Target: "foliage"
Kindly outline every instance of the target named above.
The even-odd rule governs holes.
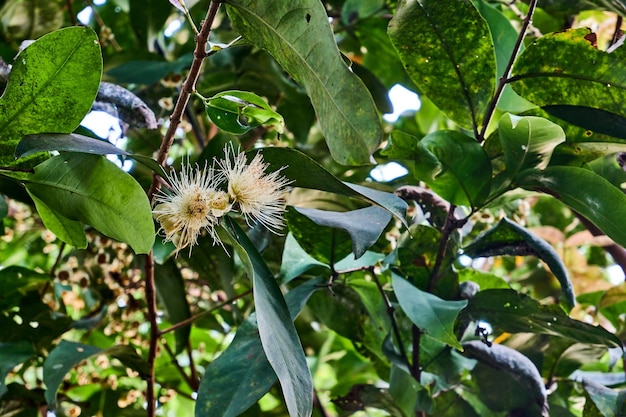
[[[625,414],[626,285],[613,272],[626,270],[625,194],[626,124],[622,20],[626,5],[622,0],[600,1],[377,0],[211,1],[109,0],[98,2],[3,0],[0,9],[0,328],[0,415],[113,416],[174,415],[184,417],[385,415],[402,416],[617,416]],[[392,118],[389,92],[396,84],[419,94],[420,107]],[[395,164],[405,171],[389,181],[378,177]],[[107,112],[112,123],[104,133],[97,131]],[[97,124],[86,120],[100,113]]]

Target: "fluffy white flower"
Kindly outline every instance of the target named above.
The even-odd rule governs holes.
[[[244,152],[236,152],[232,146],[226,146],[225,151],[225,159],[218,162],[228,183],[228,194],[236,209],[243,215],[248,225],[258,222],[274,233],[279,233],[284,225],[283,215],[285,208],[284,188],[292,182],[280,174],[280,169],[266,175],[265,171],[270,164],[265,163],[261,153],[257,154],[249,164]]]
[[[191,247],[197,243],[197,238],[204,229],[213,239],[214,243],[221,243],[214,228],[220,217],[229,211],[232,206],[227,193],[218,189],[224,178],[222,174],[206,164],[202,169],[197,165],[185,164],[184,162],[180,173],[173,172],[166,177],[171,188],[170,193],[162,189],[155,197],[154,202],[153,216],[160,224],[159,232],[164,232],[166,241],[172,241],[176,246],[177,252],[189,245],[191,255]]]

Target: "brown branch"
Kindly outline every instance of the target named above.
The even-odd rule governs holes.
[[[609,245],[604,247],[604,250],[609,253],[612,257],[616,264],[620,266],[626,277],[626,249],[619,245],[615,243]],[[577,212],[573,211],[576,216],[581,222],[589,231],[593,236],[601,236],[606,234],[586,218]]]
[[[220,1],[213,0],[210,4],[206,18],[203,23],[200,32],[196,38],[196,46],[194,52],[194,58],[171,117],[170,124],[158,150],[157,161],[163,166],[174,139],[174,135],[182,120],[183,114],[198,80],[203,61],[207,57],[206,46],[213,22],[219,9]],[[148,359],[149,373],[146,395],[147,407],[147,417],[156,417],[155,380],[155,365],[160,334],[157,319],[157,300],[154,276],[154,259],[152,251],[146,258],[145,265],[145,272],[146,278],[145,287],[146,301],[148,309],[148,319],[150,323],[150,335]],[[152,201],[154,195],[160,187],[159,177],[154,173],[152,184],[148,193],[148,198]]]
[[[485,140],[485,135],[491,120],[495,112],[498,103],[501,97],[505,87],[509,80],[514,63],[521,49],[525,35],[532,21],[532,17],[534,13],[537,4],[537,0],[530,0],[528,12],[524,20],[510,58],[503,74],[500,78],[494,95],[487,108],[482,128],[477,139],[480,144]]]

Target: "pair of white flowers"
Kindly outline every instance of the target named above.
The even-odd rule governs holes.
[[[203,169],[199,165],[183,164],[180,173],[173,172],[167,176],[170,190],[161,189],[154,199],[153,217],[160,223],[159,233],[164,232],[165,241],[172,241],[176,246],[177,252],[186,247],[191,247],[197,243],[198,236],[205,230],[213,239],[214,244],[221,242],[215,229],[223,216],[232,211],[240,213],[249,225],[259,223],[274,233],[279,233],[284,225],[283,216],[285,209],[284,189],[291,181],[280,175],[280,170],[269,173],[265,172],[269,164],[264,162],[260,152],[248,163],[245,153],[235,151],[232,146],[225,146],[225,157],[210,166],[205,162]]]

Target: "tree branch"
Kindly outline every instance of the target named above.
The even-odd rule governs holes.
[[[488,106],[480,133],[477,139],[480,144],[485,140],[485,136],[487,129],[494,114],[497,105],[501,97],[505,87],[509,80],[512,68],[521,48],[526,32],[532,21],[532,17],[534,13],[537,4],[537,0],[530,0],[528,12],[523,22],[522,26],[510,57],[504,72],[500,78],[494,95]]]

